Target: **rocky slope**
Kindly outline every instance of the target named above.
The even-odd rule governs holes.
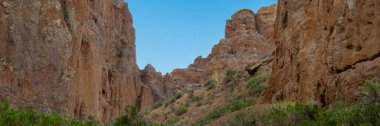
[[[142,87],[139,76],[140,72],[136,66],[135,43],[135,33],[132,23],[132,19],[127,6],[122,0],[75,0],[0,0],[0,101],[8,100],[14,107],[32,107],[45,112],[59,112],[82,119],[92,118],[105,121],[124,113],[124,107],[128,104],[136,104]]]
[[[278,4],[278,8],[275,32],[277,48],[275,52],[275,59],[273,65],[273,77],[269,89],[262,98],[264,102],[281,101],[291,101],[314,102],[326,105],[339,100],[355,100],[362,89],[361,86],[365,80],[369,80],[380,76],[380,45],[379,41],[380,37],[380,1],[376,0],[322,0],[318,1],[280,0]]]
[[[276,4],[269,7],[263,7],[255,14],[250,10],[245,9],[239,11],[232,16],[231,20],[226,21],[225,36],[218,44],[213,47],[211,54],[207,58],[197,57],[193,64],[189,65],[189,67],[185,69],[179,69],[175,70],[166,76],[168,85],[176,85],[173,90],[187,90],[187,86],[196,85],[202,85],[208,81],[214,81],[221,82],[225,72],[228,70],[241,71],[251,64],[255,64],[263,62],[265,60],[271,59],[271,55],[275,48],[273,36],[273,30],[276,17]]]

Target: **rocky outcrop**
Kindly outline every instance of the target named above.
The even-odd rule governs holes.
[[[280,0],[278,4],[278,13],[275,31],[277,48],[275,52],[275,57],[273,65],[273,76],[271,84],[263,99],[267,102],[276,101],[289,101],[316,102],[322,105],[326,105],[339,100],[355,100],[360,92],[361,86],[365,80],[369,80],[380,76],[380,45],[379,41],[380,37],[380,1],[376,0],[322,0],[316,1]]]
[[[59,112],[82,119],[92,118],[105,121],[124,113],[124,107],[128,104],[135,104],[140,93],[140,79],[138,75],[139,71],[136,65],[135,46],[135,33],[132,24],[132,19],[127,6],[122,0],[27,0],[0,0],[0,97],[1,101],[8,100],[16,107],[33,107],[41,111],[50,112]]]
[[[148,108],[155,107],[159,105],[165,100],[167,99],[167,89],[164,78],[163,78],[161,73],[157,72],[153,66],[149,64],[149,65],[146,66],[142,72],[141,76],[143,85],[142,91],[140,93],[142,94],[140,95],[142,102],[141,100],[141,105],[137,105],[143,108]]]
[[[232,19],[227,21],[225,32],[225,38],[221,40],[218,44],[213,47],[211,54],[207,58],[197,57],[193,64],[189,65],[189,67],[185,69],[178,69],[169,74],[169,85],[176,85],[176,90],[183,90],[187,89],[187,85],[196,84],[203,84],[207,81],[212,80],[220,82],[223,80],[224,74],[227,70],[244,71],[248,64],[251,64],[256,62],[260,62],[264,59],[270,58],[275,48],[273,36],[273,32],[276,10],[276,5],[263,8],[255,15],[251,10],[245,9],[239,11],[232,16]]]

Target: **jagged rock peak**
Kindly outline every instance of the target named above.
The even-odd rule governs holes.
[[[276,13],[276,11],[275,11],[277,8],[277,4],[272,4],[274,5],[263,7],[262,7],[255,13],[258,14],[267,14]]]
[[[147,64],[143,70],[144,71],[148,71],[157,72],[153,65],[149,64]]]
[[[232,16],[232,20],[242,20],[246,18],[250,18],[254,16],[255,15],[253,11],[249,9],[243,9],[238,11],[233,15]]]
[[[232,16],[230,20],[227,20],[225,32],[225,38],[229,39],[230,38],[237,35],[237,34],[241,34],[242,32],[249,31],[256,31],[256,25],[255,16],[254,12],[248,9],[244,9],[237,12]]]

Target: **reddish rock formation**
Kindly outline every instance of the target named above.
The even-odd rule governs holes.
[[[136,65],[134,29],[132,25],[132,19],[127,6],[122,0],[4,0],[0,0],[0,97],[1,101],[8,100],[16,107],[32,106],[39,110],[47,112],[59,112],[82,119],[91,118],[105,121],[124,113],[124,107],[128,104],[135,104],[141,88],[138,75],[139,71]]]
[[[174,70],[169,76],[169,85],[176,85],[178,86],[177,90],[184,90],[190,84],[203,84],[209,80],[222,81],[224,76],[225,71],[229,70],[242,71],[246,68],[249,63],[262,62],[263,59],[270,58],[275,47],[273,40],[273,32],[276,10],[276,5],[263,8],[255,15],[251,10],[244,9],[239,11],[232,16],[232,19],[227,21],[225,33],[225,38],[221,40],[218,44],[214,46],[211,53],[207,58],[197,57],[194,62],[187,68]]]
[[[161,73],[157,72],[153,66],[149,64],[142,71],[142,75],[141,75],[143,86],[140,97],[141,97],[141,105],[137,105],[144,108],[148,108],[153,107],[159,105],[165,100],[167,99],[167,88],[163,77]]]
[[[273,69],[273,76],[270,88],[265,94],[264,98],[266,102],[275,101],[294,101],[309,102],[313,101],[325,105],[338,100],[355,100],[358,95],[365,80],[373,79],[380,76],[380,12],[380,0],[321,0],[317,1],[279,0],[278,13],[275,32],[277,49],[275,52],[275,57]]]

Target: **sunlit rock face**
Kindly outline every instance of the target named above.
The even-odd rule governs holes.
[[[272,53],[275,49],[273,33],[277,5],[274,5],[269,7],[265,7],[259,10],[256,14],[250,10],[246,9],[241,10],[235,13],[230,20],[226,22],[225,37],[218,44],[214,46],[211,53],[206,58],[198,57],[195,60],[193,64],[189,65],[189,67],[185,69],[179,69],[175,70],[166,76],[168,85],[176,85],[170,88],[170,91],[177,90],[186,90],[189,84],[203,84],[210,80],[221,82],[223,80],[224,74],[227,70],[244,71],[247,65],[257,62],[260,62],[264,59],[272,57]]]
[[[135,33],[132,23],[132,18],[126,4],[121,0],[0,0],[0,97],[1,101],[8,100],[14,107],[32,107],[45,112],[58,112],[82,119],[92,118],[98,120],[106,121],[124,113],[124,107],[128,104],[136,104],[141,87],[139,71],[136,65],[135,44]]]
[[[291,0],[279,0],[275,32],[276,44],[277,48],[275,52],[275,57],[273,63],[273,76],[271,84],[265,95],[265,102],[286,101],[317,102],[322,105],[326,105],[339,100],[355,100],[362,89],[361,85],[366,81],[380,76],[380,29],[380,1],[376,0],[311,0],[307,1]]]

